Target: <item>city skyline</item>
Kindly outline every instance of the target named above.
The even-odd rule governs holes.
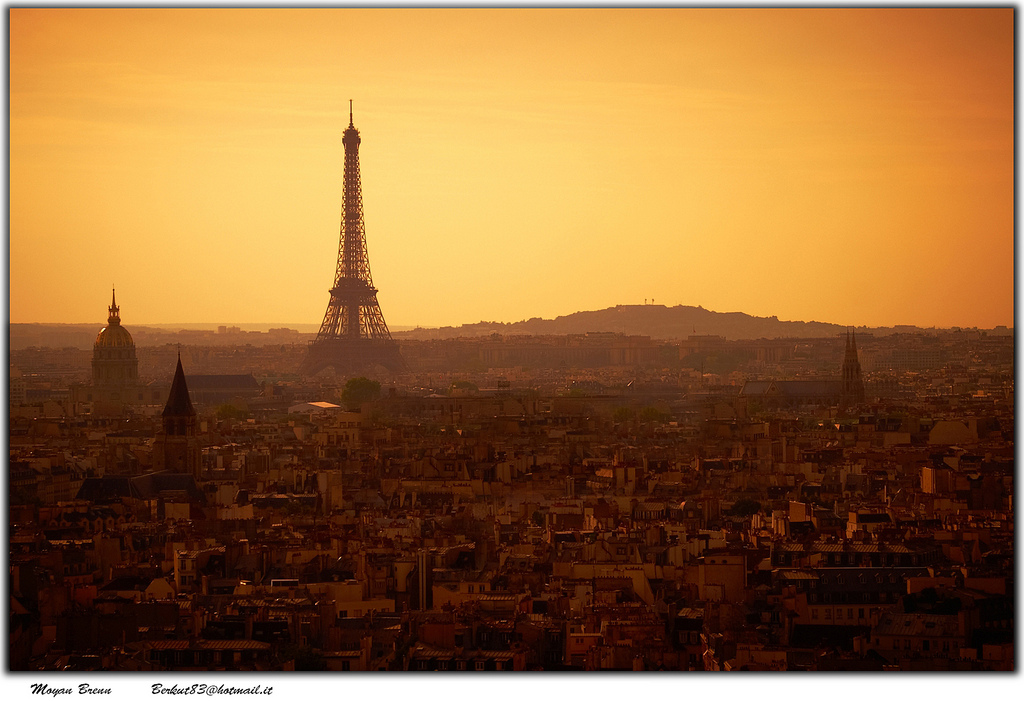
[[[128,323],[318,323],[337,257],[348,99],[360,128],[367,245],[380,298],[392,326],[438,326],[556,316],[641,301],[860,326],[1013,326],[1013,9],[781,10],[11,10],[10,99],[10,322],[99,323],[113,284]],[[171,269],[178,283],[167,293]]]

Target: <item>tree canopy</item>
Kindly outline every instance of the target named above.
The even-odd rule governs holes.
[[[365,377],[356,377],[348,380],[342,392],[342,399],[350,410],[354,410],[364,403],[374,401],[380,397],[380,383],[369,379]]]

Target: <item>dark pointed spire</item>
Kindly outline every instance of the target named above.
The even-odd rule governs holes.
[[[116,303],[116,290],[112,287],[112,302],[108,310],[109,314],[108,319],[108,324],[116,324],[120,323],[119,312],[119,308]]]
[[[842,368],[842,403],[847,406],[864,402],[864,388],[861,370],[856,346],[855,333],[852,329],[847,330],[845,355]]]
[[[161,416],[194,416],[196,412],[191,402],[184,374],[179,351],[177,365],[167,402]]]
[[[354,100],[350,99],[350,123],[349,127],[354,129],[353,112],[353,101]]]

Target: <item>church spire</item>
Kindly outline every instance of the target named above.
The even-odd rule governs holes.
[[[176,473],[191,474],[195,480],[199,480],[202,472],[201,449],[198,440],[198,427],[197,414],[190,399],[179,351],[177,364],[166,405],[162,413],[163,430],[156,436],[153,453],[153,464],[156,471],[166,470]]]
[[[861,369],[856,344],[855,333],[848,329],[847,333],[845,354],[842,369],[842,402],[846,407],[864,402],[865,393]]]
[[[176,370],[172,382],[168,399],[162,414],[165,417],[176,417],[195,416],[196,412],[191,402],[184,374],[179,351]]]

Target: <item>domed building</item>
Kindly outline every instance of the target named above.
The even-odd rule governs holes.
[[[92,365],[92,383],[94,388],[115,388],[138,385],[138,363],[134,341],[130,333],[122,326],[116,301],[116,291],[112,291],[112,302],[109,308],[108,325],[98,333],[94,346]]]
[[[116,299],[116,291],[112,291],[112,302],[108,309],[107,326],[99,331],[94,344],[91,381],[89,385],[78,385],[71,387],[75,415],[88,414],[103,416],[121,416],[129,406],[158,406],[166,386],[143,385],[139,379],[135,343],[129,331],[122,326]]]

